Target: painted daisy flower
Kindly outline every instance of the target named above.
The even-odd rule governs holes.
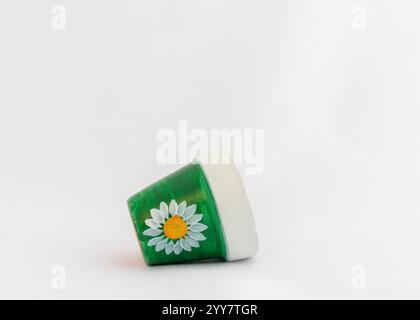
[[[156,253],[163,250],[169,256],[172,252],[178,255],[184,250],[189,252],[194,248],[199,248],[199,241],[203,241],[207,238],[201,233],[208,228],[204,223],[199,223],[204,215],[196,213],[196,205],[194,204],[187,206],[186,201],[182,201],[179,205],[175,200],[171,200],[169,206],[164,202],[160,202],[160,209],[151,209],[151,219],[146,219],[145,223],[149,228],[143,232],[143,235],[154,237],[146,243],[149,246],[155,246]]]

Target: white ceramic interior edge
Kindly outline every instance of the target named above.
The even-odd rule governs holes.
[[[242,259],[254,256],[258,250],[258,242],[255,224],[250,204],[240,175],[234,164],[200,164],[204,171],[213,193],[222,223],[227,247],[227,259],[229,261]]]

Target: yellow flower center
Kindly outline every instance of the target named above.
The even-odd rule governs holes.
[[[181,217],[177,216],[174,216],[165,222],[163,229],[165,236],[173,240],[175,240],[185,236],[188,232],[188,228],[186,223]]]

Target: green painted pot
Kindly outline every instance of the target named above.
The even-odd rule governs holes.
[[[186,262],[189,261],[214,259],[232,261],[251,257],[256,254],[258,247],[255,225],[251,209],[240,175],[233,164],[223,165],[206,165],[198,163],[192,163],[158,181],[131,197],[128,201],[129,208],[139,243],[146,263],[150,265]]]

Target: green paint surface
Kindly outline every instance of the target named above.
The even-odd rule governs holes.
[[[221,223],[216,204],[210,187],[203,170],[199,164],[190,164],[151,185],[133,196],[128,201],[128,205],[135,228],[139,242],[145,260],[148,265],[175,263],[207,259],[226,259],[226,246]],[[178,204],[185,200],[188,206],[194,204],[197,206],[196,213],[203,214],[203,218],[200,222],[209,227],[201,233],[208,239],[199,242],[199,248],[192,248],[191,252],[183,250],[179,255],[172,253],[167,255],[165,250],[156,252],[154,246],[148,246],[147,242],[153,238],[142,234],[149,227],[145,225],[145,220],[151,218],[150,210],[154,208],[158,209],[162,201],[168,204],[173,198]]]

